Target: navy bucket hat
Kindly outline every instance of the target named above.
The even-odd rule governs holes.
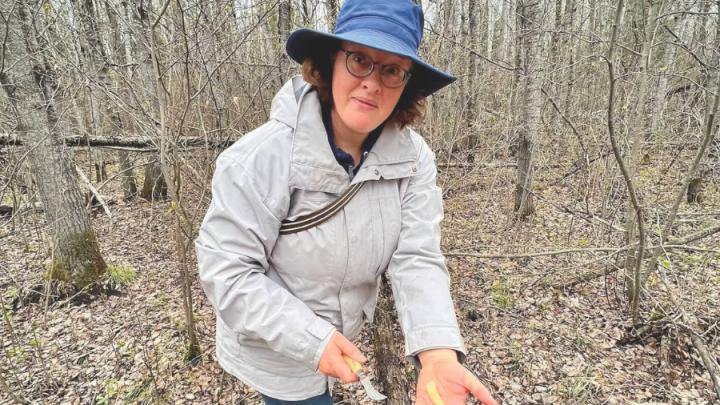
[[[423,36],[424,17],[422,9],[411,0],[346,0],[338,15],[335,32],[329,33],[308,29],[299,29],[289,35],[286,45],[286,50],[289,56],[298,63],[302,63],[312,52],[317,52],[318,47],[325,45],[330,41],[347,41],[410,58],[414,63],[411,80],[423,95],[427,96],[455,81],[455,77],[432,66],[419,58],[417,51]]]

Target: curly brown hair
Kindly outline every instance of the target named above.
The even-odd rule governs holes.
[[[304,80],[315,88],[322,104],[332,105],[332,75],[334,56],[340,48],[340,43],[336,41],[331,41],[324,44],[319,44],[311,50],[302,65],[302,72]],[[386,122],[395,124],[401,129],[416,122],[423,117],[425,110],[425,95],[419,83],[419,76],[412,75],[405,88],[396,106]]]

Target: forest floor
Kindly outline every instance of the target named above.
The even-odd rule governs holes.
[[[720,354],[720,255],[716,252],[675,250],[662,263],[661,271],[651,274],[641,312],[650,330],[637,333],[627,308],[621,274],[614,271],[616,251],[599,249],[622,247],[621,234],[586,214],[608,208],[585,202],[576,181],[537,187],[535,215],[526,223],[512,220],[509,175],[495,176],[457,171],[440,173],[446,195],[443,246],[453,281],[453,293],[468,352],[467,362],[503,404],[718,404],[709,376],[684,330],[667,319],[678,321],[679,310],[666,298],[671,290],[716,359]],[[45,226],[40,213],[25,213],[11,221],[0,218],[0,283],[6,315],[0,335],[0,375],[17,398],[39,403],[66,404],[151,403],[260,404],[258,394],[218,368],[214,351],[214,315],[196,279],[192,288],[203,360],[193,365],[185,363],[184,324],[179,273],[174,253],[171,216],[168,202],[122,201],[118,194],[110,218],[101,211],[95,213],[94,224],[105,260],[116,268],[133,268],[137,275],[115,294],[102,294],[85,301],[33,294],[29,287],[43,284],[43,267],[48,258]],[[703,204],[691,206],[683,204],[680,230],[696,230],[720,217],[720,192],[712,185]],[[370,403],[356,385],[335,387],[336,404]],[[510,255],[557,251],[576,248],[578,252],[526,257],[470,257],[463,254]],[[696,244],[713,250],[720,246],[718,235]],[[372,348],[365,333],[357,343],[372,357]],[[591,280],[569,284],[582,274],[598,273]],[[0,403],[10,403],[13,399],[1,388]]]

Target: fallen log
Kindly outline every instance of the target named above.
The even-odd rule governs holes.
[[[147,137],[116,137],[98,136],[88,137],[80,135],[72,135],[63,137],[62,138],[64,145],[71,147],[96,147],[119,148],[133,148],[141,151],[152,150],[157,150],[159,146],[155,139]],[[181,148],[199,147],[206,148],[226,148],[236,141],[236,139],[210,139],[202,137],[182,137],[174,141],[174,145]],[[22,138],[16,135],[0,134],[0,146],[22,146],[25,144]]]

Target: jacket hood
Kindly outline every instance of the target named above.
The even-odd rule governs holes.
[[[336,186],[341,189],[347,186],[347,175],[337,163],[327,140],[327,134],[321,118],[321,104],[314,89],[299,76],[297,76],[286,82],[273,100],[271,110],[271,118],[284,124],[293,129],[293,134],[291,164],[295,166],[305,166],[319,170],[324,175],[341,182]],[[419,135],[408,128],[400,129],[395,125],[387,124],[362,166],[374,169],[359,172],[353,182],[383,177],[388,178],[399,176],[412,175],[412,169],[416,165],[419,152],[419,145],[423,142]],[[382,176],[383,170],[376,169],[376,166],[397,166],[384,171],[386,175]]]
[[[311,86],[302,80],[301,76],[296,76],[286,82],[274,97],[271,106],[270,118],[281,122],[294,129],[296,128],[296,120],[301,99],[304,94],[311,90]]]

